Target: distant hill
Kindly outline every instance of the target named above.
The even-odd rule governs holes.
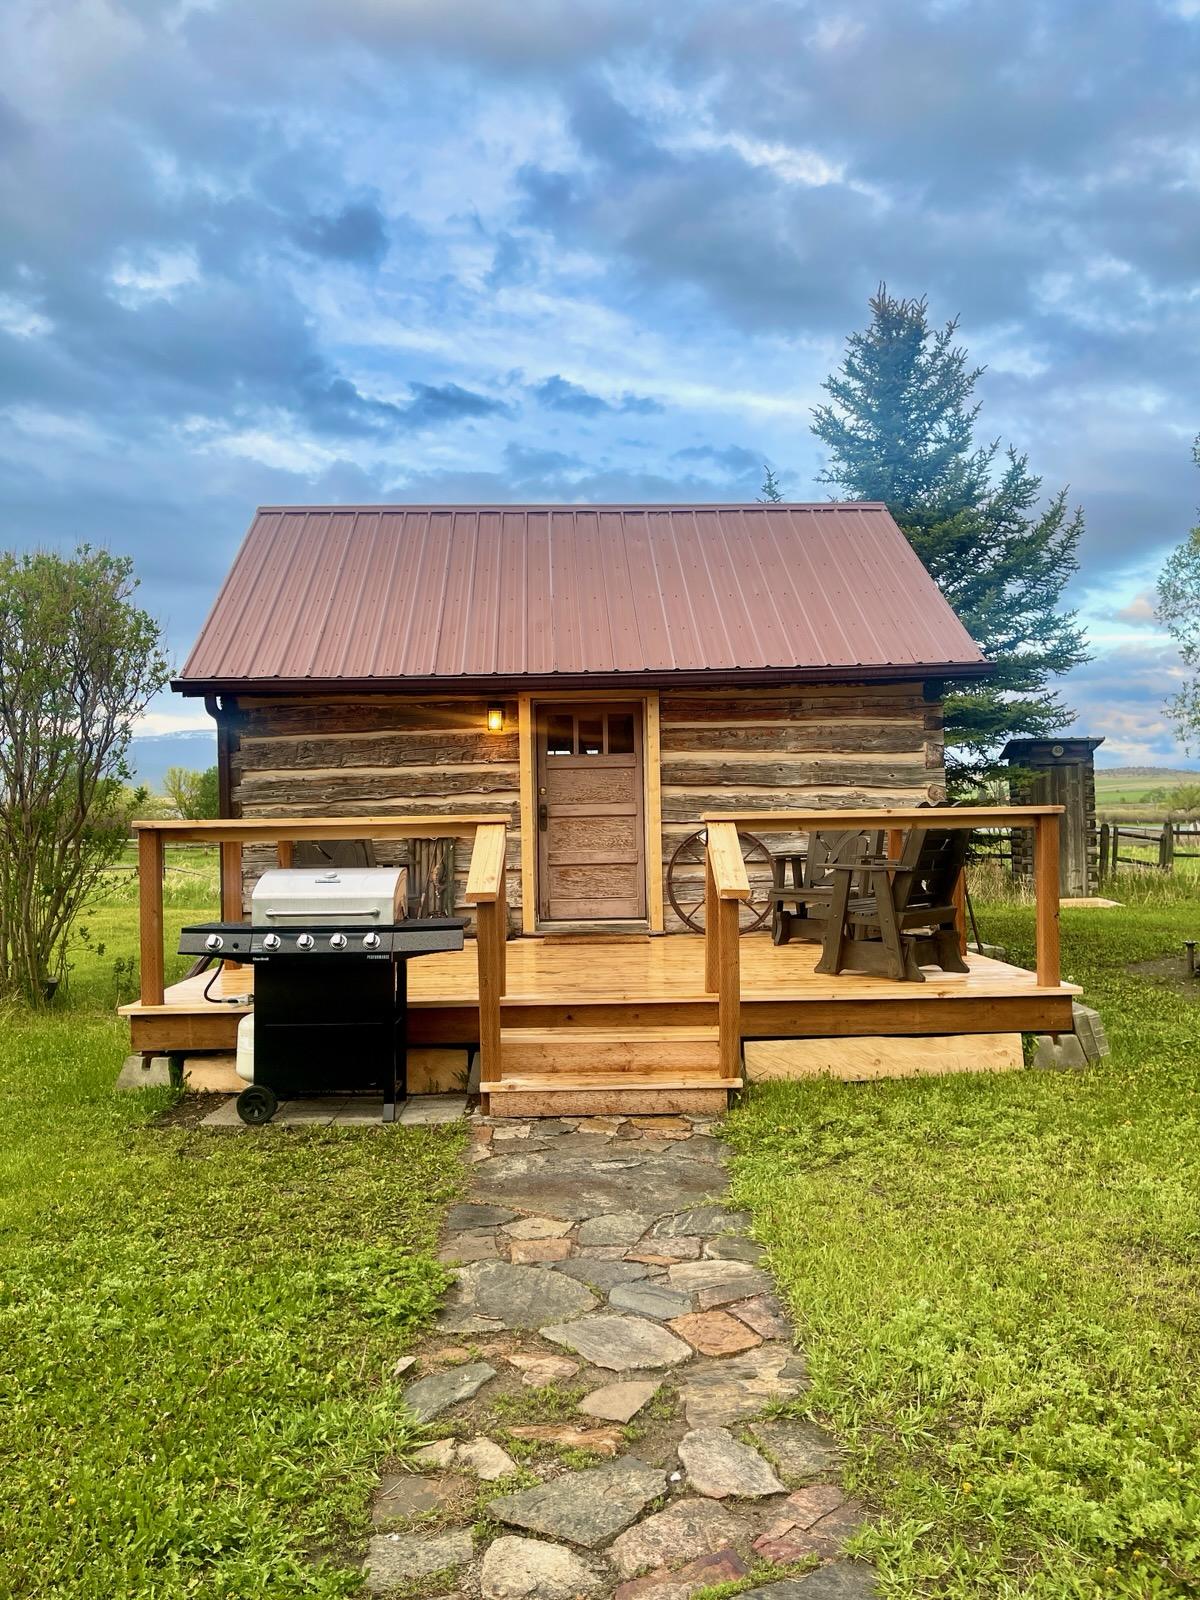
[[[215,730],[199,729],[174,733],[138,736],[131,741],[129,755],[135,774],[135,781],[155,792],[161,792],[163,774],[169,766],[181,766],[195,770],[204,770],[214,765],[217,759]]]
[[[1143,781],[1160,784],[1184,782],[1194,782],[1200,780],[1200,769],[1193,770],[1151,766],[1115,766],[1096,769],[1097,780]]]

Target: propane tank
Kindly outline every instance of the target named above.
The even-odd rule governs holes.
[[[251,1011],[242,1018],[237,1028],[236,1055],[236,1071],[239,1077],[251,1084],[254,1080],[254,1013]]]

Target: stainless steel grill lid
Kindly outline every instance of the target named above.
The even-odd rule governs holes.
[[[315,927],[327,922],[348,925],[388,924],[401,921],[406,917],[406,871],[402,868],[381,867],[277,868],[264,873],[252,890],[251,921],[259,926],[303,924]]]

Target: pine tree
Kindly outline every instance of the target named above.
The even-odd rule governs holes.
[[[780,503],[785,499],[775,471],[769,464],[764,464],[764,479],[759,497],[759,503]]]
[[[926,300],[897,300],[882,284],[871,300],[869,328],[850,334],[842,366],[823,385],[831,400],[814,409],[813,431],[831,453],[820,480],[848,498],[883,501],[995,670],[986,680],[945,685],[948,778],[955,792],[969,791],[997,773],[997,749],[1012,736],[1047,736],[1073,720],[1051,681],[1088,658],[1085,637],[1074,612],[1059,610],[1062,594],[1078,565],[1076,550],[1083,528],[1082,511],[1068,508],[1065,488],[1040,504],[1042,479],[1030,471],[1027,456],[998,442],[976,445],[975,428],[981,405],[972,397],[983,368],[969,366],[966,350],[956,343],[957,318],[938,330],[929,328]]]

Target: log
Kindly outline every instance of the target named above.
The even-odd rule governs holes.
[[[928,704],[919,690],[904,685],[897,694],[849,687],[839,693],[836,687],[823,685],[808,692],[762,690],[724,691],[719,695],[665,694],[659,699],[663,723],[747,721],[785,721],[808,722],[852,715],[922,718]]]
[[[411,699],[397,694],[374,697],[327,698],[303,697],[286,700],[242,699],[240,709],[244,718],[240,731],[248,736],[311,735],[328,733],[438,730],[449,732],[485,730],[488,701],[478,698]],[[517,727],[516,701],[505,701],[505,726]]]
[[[824,784],[913,790],[927,786],[929,776],[922,760],[913,760],[910,764],[801,759],[773,761],[663,761],[662,782],[664,790],[670,787],[705,788],[726,792],[735,787],[739,790],[768,787],[791,791]]]
[[[316,738],[289,736],[244,738],[231,763],[234,775],[259,771],[372,767],[400,767],[440,765],[501,764],[518,767],[517,733],[494,735],[481,730],[449,733],[403,731],[377,735],[344,732]]]
[[[513,768],[499,767],[485,769],[411,768],[398,772],[301,773],[294,776],[263,776],[244,774],[238,786],[238,796],[243,805],[269,809],[272,805],[303,804],[313,816],[325,811],[344,814],[357,802],[389,800],[402,810],[410,799],[487,794],[490,809],[492,794],[516,797],[519,776]]]
[[[764,750],[790,754],[813,753],[821,755],[852,754],[872,751],[887,754],[905,754],[919,760],[926,747],[923,731],[912,721],[882,723],[868,720],[844,719],[838,722],[802,724],[759,723],[705,726],[664,724],[660,740],[662,752]]]

